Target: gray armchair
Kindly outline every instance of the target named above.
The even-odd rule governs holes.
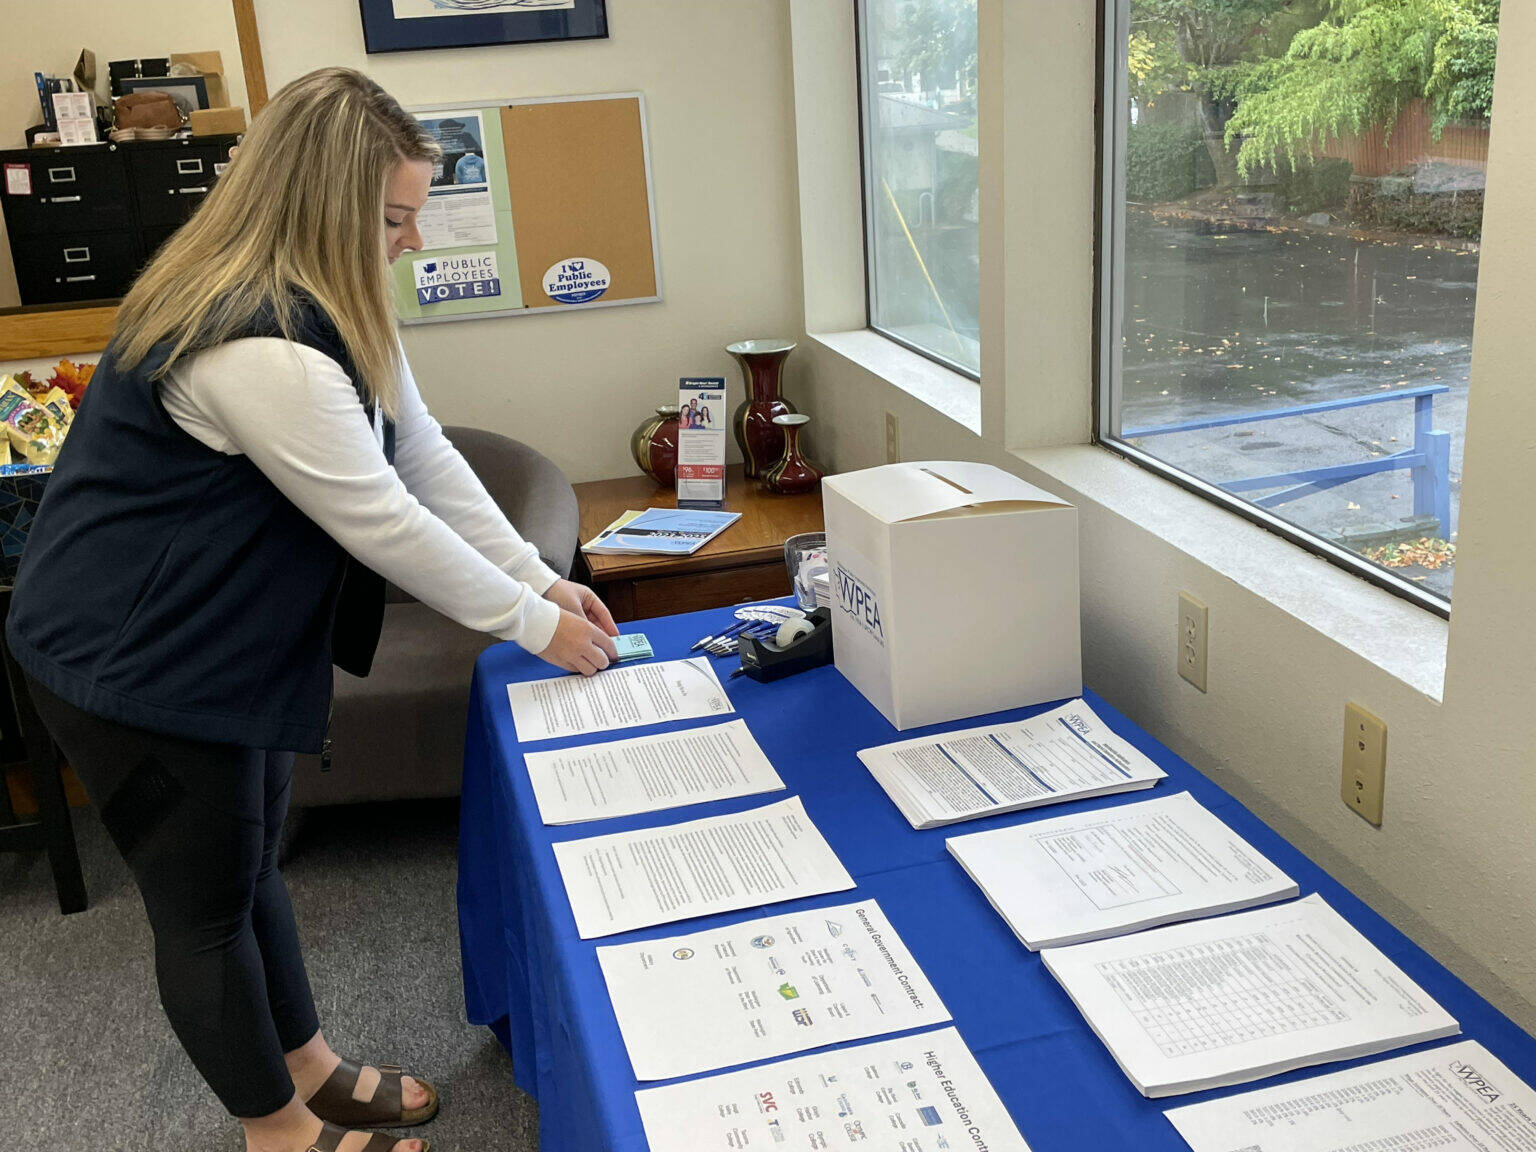
[[[359,679],[337,669],[330,737],[330,768],[323,770],[321,756],[298,756],[294,772],[291,804],[296,808],[378,800],[453,796],[459,794],[469,685],[475,659],[495,639],[459,626],[390,585],[380,640],[370,676]],[[579,511],[572,487],[554,463],[522,443],[488,431],[451,426],[444,430],[523,537],[536,545],[544,561],[563,576],[568,576],[577,544]]]

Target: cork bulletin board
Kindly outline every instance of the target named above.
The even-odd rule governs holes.
[[[429,204],[420,215],[425,250],[403,255],[393,268],[396,304],[404,324],[638,304],[662,299],[644,101],[640,93],[433,106],[411,110],[443,144],[444,162],[435,174]]]

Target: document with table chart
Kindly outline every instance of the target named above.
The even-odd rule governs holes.
[[[654,811],[702,802],[781,790],[785,785],[741,719],[723,724],[551,751],[526,752],[524,758],[543,822],[548,825],[562,825]]]
[[[920,829],[1060,802],[1150,787],[1167,774],[1131,744],[1113,733],[1083,700],[1079,700],[1022,721],[944,733],[862,750],[857,755],[914,827]]]
[[[877,1152],[1030,1152],[1029,1147],[956,1029],[945,1029],[785,1060],[758,1067],[635,1092],[650,1152],[736,1152],[741,1149],[817,1149],[868,1148]]]
[[[799,797],[794,797],[772,805],[678,824],[556,843],[552,846],[582,940],[706,915],[852,888],[856,885],[805,812]]]
[[[1299,886],[1185,792],[1167,797],[950,838],[946,847],[1030,951],[1082,942],[1295,897]]]
[[[729,714],[734,710],[707,658],[700,658],[608,668],[590,677],[573,675],[508,684],[507,690],[519,743],[593,733],[678,720]]]
[[[597,954],[637,1080],[667,1079],[946,1021],[951,1016],[875,901],[764,917],[689,935],[597,948]]]
[[[1458,1033],[1458,1023],[1316,894],[1287,904],[1041,952],[1044,962],[1139,1091],[1152,1098],[1247,1082],[1297,1068],[1369,1055]]]
[[[1536,1152],[1536,1093],[1477,1042],[1466,1041],[1315,1078],[1171,1110],[1165,1114],[1194,1152]]]

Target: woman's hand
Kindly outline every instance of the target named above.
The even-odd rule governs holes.
[[[608,636],[618,636],[618,630],[609,611],[591,588],[565,579],[556,581],[544,594],[545,598],[555,603],[568,612],[584,618],[601,630]]]
[[[593,675],[618,658],[613,642],[600,628],[583,616],[562,608],[554,636],[548,645],[538,654],[540,658],[554,665],[585,676]]]

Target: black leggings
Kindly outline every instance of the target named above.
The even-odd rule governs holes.
[[[285,1106],[296,1092],[282,1056],[312,1039],[319,1027],[287,891],[277,867],[278,842],[287,807],[293,755],[159,735],[109,721],[77,709],[29,679],[28,684],[41,717],[100,809],[102,820],[135,877],[153,930],[157,978],[164,1011],[192,1062],[231,1114],[245,1118],[264,1116]]]

